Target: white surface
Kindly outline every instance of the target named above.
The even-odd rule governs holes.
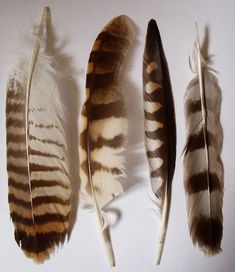
[[[0,118],[1,122],[0,133],[0,233],[0,267],[3,272],[30,271],[52,272],[60,271],[104,272],[108,271],[129,272],[149,272],[153,271],[166,272],[208,272],[235,272],[235,217],[234,213],[235,201],[234,163],[235,129],[234,115],[235,87],[234,67],[235,57],[235,0],[163,0],[140,0],[136,1],[126,0],[113,1],[107,0],[93,1],[59,0],[55,1],[27,0],[0,0]],[[128,157],[129,170],[127,183],[130,189],[109,207],[121,210],[121,220],[110,229],[116,258],[117,267],[110,270],[93,214],[80,211],[69,242],[48,261],[39,266],[25,257],[14,241],[13,227],[9,217],[7,198],[6,149],[5,142],[5,90],[7,77],[14,62],[14,54],[18,49],[20,34],[28,32],[31,21],[39,23],[44,4],[51,7],[53,24],[59,37],[65,41],[65,52],[69,53],[73,58],[76,69],[75,75],[79,91],[79,104],[83,102],[86,67],[91,47],[100,30],[112,17],[122,14],[129,15],[136,24],[138,30],[136,46],[132,50],[132,63],[129,67],[126,92],[129,100],[130,128],[131,132],[129,150],[131,152],[135,143],[139,143],[141,150],[135,154],[130,153]],[[223,160],[225,168],[224,225],[224,234],[222,244],[223,253],[215,257],[208,258],[192,245],[187,226],[185,200],[182,177],[182,152],[185,140],[183,109],[183,97],[185,89],[192,76],[188,66],[188,57],[191,52],[194,36],[194,21],[198,22],[201,35],[203,37],[205,26],[209,25],[210,42],[209,53],[215,54],[213,65],[219,72],[218,77],[222,91],[223,99],[221,116],[224,132]],[[168,233],[161,264],[157,269],[153,265],[156,252],[156,246],[159,227],[159,220],[152,210],[154,206],[150,200],[150,189],[147,166],[143,150],[142,133],[142,109],[141,100],[142,84],[141,80],[142,58],[147,23],[150,18],[155,18],[159,26],[170,71],[175,101],[178,139],[177,144],[177,161],[173,187],[173,195]],[[109,213],[111,221],[115,220],[112,213]]]

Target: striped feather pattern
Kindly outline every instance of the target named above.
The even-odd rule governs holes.
[[[203,75],[203,81],[205,93],[206,119],[206,125],[203,123],[199,82],[198,75],[188,85],[185,98],[185,113],[187,133],[187,141],[185,150],[184,165],[184,184],[186,193],[189,229],[194,244],[198,245],[206,255],[213,255],[219,253],[223,228],[222,224],[223,218],[222,214],[223,192],[223,165],[220,156],[222,148],[222,130],[220,122],[220,115],[221,93],[215,76],[204,68]],[[206,130],[206,144],[204,137],[204,125]],[[205,145],[208,145],[208,155],[205,149]],[[207,155],[209,163],[207,165]]]
[[[56,78],[56,72],[51,64],[52,60],[40,48],[32,73],[32,78],[29,90],[27,87],[30,72],[28,70],[29,56],[21,58],[20,63],[9,80],[7,88],[6,111],[7,149],[7,164],[9,191],[9,201],[10,213],[15,229],[15,239],[26,255],[37,262],[42,262],[52,254],[57,246],[64,242],[67,233],[70,208],[70,182],[67,158],[66,144],[64,127],[62,125],[64,117],[59,97],[58,78]],[[49,10],[45,8],[43,20],[49,15]]]
[[[103,236],[111,265],[114,266],[114,258],[110,239],[107,227],[105,225],[106,219],[102,209],[109,202],[123,191],[122,187],[117,179],[124,176],[124,158],[122,154],[124,147],[127,129],[127,122],[122,91],[119,83],[124,59],[133,36],[133,27],[129,18],[125,16],[119,16],[110,21],[98,36],[93,46],[89,59],[86,83],[86,100],[82,108],[80,124],[80,174],[83,193],[88,197],[89,201],[95,208],[101,228],[103,228]]]
[[[151,183],[153,191],[157,198],[157,205],[159,209],[161,217],[161,229],[159,237],[159,243],[156,263],[159,264],[161,257],[166,234],[169,213],[171,194],[171,186],[175,167],[176,147],[176,130],[174,110],[174,105],[169,74],[166,60],[164,54],[159,31],[155,20],[151,19],[148,25],[145,48],[143,67],[144,103],[145,125],[145,143],[150,172]]]

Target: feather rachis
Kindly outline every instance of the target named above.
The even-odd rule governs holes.
[[[150,168],[151,185],[157,199],[157,204],[161,218],[161,226],[158,245],[156,262],[157,266],[160,262],[166,234],[171,197],[171,185],[175,166],[176,146],[176,130],[173,99],[168,69],[161,41],[159,30],[155,21],[152,19],[149,23],[146,38],[143,73],[144,93],[145,125],[145,143],[149,166]]]

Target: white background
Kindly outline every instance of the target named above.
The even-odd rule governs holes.
[[[235,123],[234,119],[235,83],[235,4],[234,0],[163,0],[140,0],[136,1],[126,0],[88,0],[84,1],[60,0],[51,1],[31,0],[0,0],[0,147],[0,269],[5,272],[32,271],[104,272],[108,271],[129,272],[148,272],[155,271],[164,272],[209,272],[235,272],[235,181],[234,177]],[[127,192],[109,206],[120,211],[120,219],[116,224],[114,214],[111,208],[108,214],[112,223],[111,234],[116,258],[117,268],[110,269],[98,231],[94,214],[89,212],[80,211],[69,242],[48,261],[41,265],[35,264],[24,256],[14,240],[13,227],[9,217],[7,197],[6,150],[5,139],[5,90],[7,77],[15,61],[15,53],[18,52],[21,36],[29,31],[32,22],[40,23],[42,10],[45,5],[49,5],[52,12],[52,21],[59,39],[63,41],[64,51],[72,56],[73,74],[77,86],[79,111],[83,100],[86,69],[89,54],[94,40],[102,28],[112,17],[125,13],[135,22],[137,30],[137,39],[131,50],[131,60],[126,72],[128,78],[124,84],[128,105],[130,128],[127,162],[127,179],[122,182]],[[183,97],[187,84],[193,76],[189,68],[188,59],[194,40],[194,21],[199,23],[200,34],[203,39],[206,25],[209,29],[209,53],[213,55],[213,67],[219,72],[218,77],[223,96],[221,118],[224,131],[224,146],[222,156],[225,168],[225,190],[223,211],[224,217],[224,233],[222,243],[222,253],[214,257],[207,258],[192,244],[187,227],[185,199],[183,184],[182,157],[181,155],[185,141],[185,134],[183,110]],[[142,57],[147,23],[150,18],[155,18],[159,26],[170,71],[175,101],[177,126],[177,160],[173,186],[172,202],[168,233],[160,267],[155,268],[153,264],[156,253],[157,236],[159,229],[159,221],[154,211],[146,161],[143,146],[142,85],[141,79]]]

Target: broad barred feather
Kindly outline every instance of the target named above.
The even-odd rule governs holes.
[[[197,37],[195,49],[198,57],[196,63],[197,71],[198,75],[190,82],[187,88],[185,96],[185,113],[187,136],[184,158],[184,183],[187,203],[188,223],[191,237],[194,244],[198,245],[201,250],[207,255],[213,255],[219,253],[221,249],[220,246],[222,238],[223,227],[222,225],[223,217],[222,213],[224,178],[224,173],[223,166],[220,155],[222,150],[223,135],[220,120],[221,92],[216,78],[203,63],[200,51],[199,38]]]

